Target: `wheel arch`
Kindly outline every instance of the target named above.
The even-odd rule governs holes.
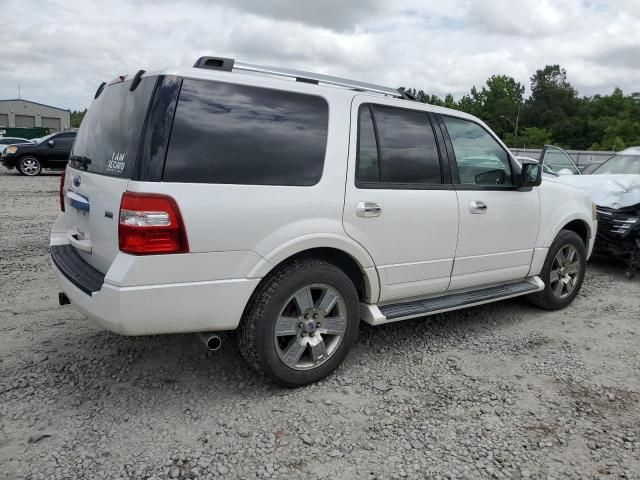
[[[590,226],[584,221],[580,219],[576,219],[569,222],[562,227],[561,230],[568,230],[573,232],[577,234],[582,239],[586,249],[588,250],[589,246],[589,241],[591,237]]]
[[[19,161],[26,157],[32,157],[38,160],[41,164],[43,163],[43,159],[37,154],[29,152],[21,154],[17,157],[17,161]]]
[[[321,258],[334,264],[345,272],[356,286],[361,302],[374,303],[378,300],[380,292],[380,285],[377,271],[373,261],[367,251],[357,243],[336,235],[330,235],[321,237],[301,238],[283,245],[268,255],[250,272],[249,277],[254,278],[264,278],[272,271],[291,261],[302,258]]]
[[[552,229],[548,230],[548,232],[544,237],[543,244],[539,246],[549,248],[561,230],[569,230],[578,234],[583,241],[588,252],[591,250],[594,233],[592,230],[592,224],[588,218],[580,214],[572,214],[564,217],[557,221]]]

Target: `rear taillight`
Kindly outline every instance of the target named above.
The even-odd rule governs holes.
[[[63,171],[61,176],[59,190],[59,198],[61,211],[64,212],[65,210],[65,194],[64,187],[65,183],[66,171]]]
[[[177,205],[174,199],[166,195],[128,192],[124,192],[121,201],[119,216],[119,247],[121,251],[137,255],[154,254],[184,253],[188,252],[188,245],[183,222]]]

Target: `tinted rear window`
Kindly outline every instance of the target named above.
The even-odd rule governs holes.
[[[434,134],[428,114],[423,112],[377,105],[366,105],[360,106],[358,166],[356,181],[361,188],[367,188],[367,184],[373,183],[388,184],[441,184],[441,173],[439,155]]]
[[[207,81],[184,79],[176,111],[163,177],[164,181],[233,184],[310,186],[318,182],[322,174],[327,139],[328,119],[328,104],[322,97],[255,87]]]
[[[71,153],[70,165],[75,168],[85,169],[90,172],[125,178],[131,178],[134,168],[139,144],[147,110],[157,77],[144,78],[133,92],[129,90],[131,81],[121,82],[105,87],[101,94],[92,104],[82,122]]]

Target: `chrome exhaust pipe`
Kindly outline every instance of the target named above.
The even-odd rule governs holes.
[[[216,351],[220,349],[222,345],[222,339],[218,334],[209,332],[199,332],[198,336],[205,346],[209,351]]]

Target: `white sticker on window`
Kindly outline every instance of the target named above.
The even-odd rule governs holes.
[[[125,158],[126,156],[126,152],[113,152],[111,159],[107,162],[106,169],[106,173],[122,174],[126,164]]]

